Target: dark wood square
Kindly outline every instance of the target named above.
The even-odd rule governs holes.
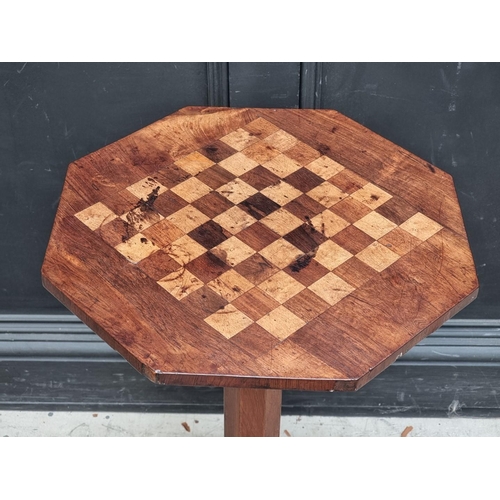
[[[319,231],[317,230],[311,225],[305,223],[284,236],[283,238],[305,253],[314,252],[320,244],[328,239]]]
[[[193,202],[192,205],[208,217],[213,218],[229,209],[235,205],[226,198],[221,195],[217,191],[213,191]]]
[[[191,293],[186,297],[181,300],[183,304],[191,308],[192,313],[198,317],[205,318],[214,313],[224,308],[228,303],[225,299],[205,285]]]
[[[166,219],[161,221],[143,231],[142,233],[157,246],[161,248],[165,248],[178,239],[181,238],[184,234],[179,228],[172,223]]]
[[[313,253],[307,255],[303,255],[299,260],[299,263],[295,262],[290,266],[285,267],[283,270],[289,275],[305,286],[310,286],[324,276],[330,271],[313,258]]]
[[[207,249],[211,249],[218,245],[230,237],[232,235],[226,231],[218,224],[212,220],[210,220],[205,223],[197,227],[188,234],[192,238]]]
[[[375,210],[376,212],[398,225],[401,224],[414,215],[418,212],[418,210],[398,196],[394,196]]]
[[[348,197],[332,206],[330,210],[352,224],[360,219],[372,211],[372,210],[365,205],[358,201],[352,198]]]
[[[236,299],[232,301],[232,304],[253,320],[256,321],[269,312],[277,308],[280,304],[273,299],[258,288],[256,287],[251,289]]]
[[[255,285],[257,285],[280,270],[261,255],[256,253],[234,267],[235,270]]]
[[[238,152],[227,144],[221,141],[215,141],[215,142],[205,147],[200,149],[200,153],[202,154],[214,162],[217,163]]]
[[[120,216],[127,212],[136,208],[139,201],[139,199],[129,191],[126,188],[110,196],[103,200],[103,204],[105,205],[117,215]]]
[[[346,193],[351,194],[360,189],[369,182],[367,181],[355,173],[348,169],[345,169],[340,172],[329,179],[329,182],[339,188]]]
[[[238,206],[243,210],[256,219],[259,220],[275,211],[281,207],[279,205],[261,193],[260,192],[253,195],[242,202]]]
[[[321,156],[320,152],[301,142],[299,142],[287,150],[284,154],[288,157],[294,160],[298,163],[303,166],[307,165],[313,161]]]
[[[311,190],[325,181],[323,179],[312,171],[305,168],[302,168],[294,172],[284,179],[287,182],[297,189],[303,192],[307,192]]]
[[[96,231],[104,241],[113,247],[119,244],[124,242],[134,235],[138,232],[134,227],[127,222],[120,218],[117,218],[110,222],[101,226]]]
[[[191,177],[191,175],[183,170],[175,164],[172,164],[159,170],[154,178],[159,182],[170,189]]]
[[[258,252],[280,238],[280,236],[263,224],[259,222],[256,222],[238,233],[237,237],[252,248]]]
[[[323,313],[330,305],[310,290],[306,288],[290,299],[284,304],[284,306],[304,321],[308,322]]]
[[[382,237],[378,241],[394,252],[401,256],[405,255],[423,242],[420,240],[401,228],[397,227]]]
[[[360,287],[365,283],[371,279],[377,277],[379,273],[355,257],[354,256],[333,270],[332,272],[354,287]]]
[[[155,252],[148,257],[142,260],[138,264],[139,268],[156,281],[157,281],[177,270],[180,269],[181,265],[173,259],[165,252],[161,250]]]
[[[267,353],[281,342],[281,341],[269,333],[257,324],[254,323],[230,339],[231,342],[248,353],[249,355],[257,357]]]
[[[196,177],[210,187],[215,190],[237,177],[227,170],[217,164],[209,168],[200,172]]]
[[[188,205],[188,203],[179,196],[171,191],[167,191],[159,195],[154,204],[154,209],[165,217],[167,217]]]
[[[260,165],[241,175],[240,178],[245,182],[253,187],[259,191],[263,190],[267,187],[279,183],[281,179],[276,175],[267,169]]]
[[[310,197],[305,193],[294,200],[288,203],[285,207],[288,211],[306,223],[316,215],[324,211],[325,207]]]
[[[187,264],[186,265],[186,269],[198,278],[205,283],[207,283],[217,278],[231,268],[228,265],[210,252],[208,252],[198,257]]]
[[[339,245],[353,254],[357,254],[362,250],[375,241],[374,239],[364,232],[352,225],[350,225],[330,238],[332,240]]]
[[[276,132],[280,130],[277,126],[271,123],[267,120],[261,118],[257,118],[257,119],[250,122],[243,126],[242,128],[247,131],[252,135],[260,139],[263,139]]]

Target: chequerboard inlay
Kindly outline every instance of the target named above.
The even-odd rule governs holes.
[[[255,323],[280,341],[290,337],[307,323],[378,275],[442,229],[441,225],[398,197],[372,183],[263,118],[258,119],[185,156],[75,214],[78,219],[132,264],[138,267],[177,300],[183,302],[202,288],[218,295],[211,310],[199,309],[204,321],[227,339]]]

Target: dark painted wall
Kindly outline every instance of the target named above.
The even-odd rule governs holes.
[[[207,72],[205,63],[163,64],[138,63],[134,64],[47,64],[1,63],[0,68],[0,235],[0,312],[21,313],[64,311],[63,307],[43,289],[40,282],[40,270],[68,163],[104,146],[186,105],[207,105]]]
[[[480,285],[479,298],[458,316],[470,318],[500,318],[500,260],[498,256],[500,249],[500,148],[500,64],[466,63],[384,64],[347,64],[329,63],[323,65],[320,106],[326,108],[334,108],[452,175],[454,179],[477,269]]]
[[[158,119],[186,105],[223,104],[229,102],[231,106],[293,107],[314,106],[336,109],[441,168],[454,176],[479,275],[481,288],[479,298],[460,315],[469,318],[500,318],[500,264],[497,258],[500,240],[498,220],[500,201],[497,193],[500,186],[500,65],[473,63],[398,64],[356,63],[233,63],[207,68],[207,63],[63,64],[0,63],[0,240],[0,313],[64,312],[63,308],[40,285],[40,268],[68,163]]]

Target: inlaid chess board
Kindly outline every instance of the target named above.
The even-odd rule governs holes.
[[[210,378],[211,385],[235,385],[235,377],[244,377],[250,386],[268,386],[297,388],[356,387],[354,380],[381,367],[438,326],[455,306],[471,300],[472,294],[459,289],[465,275],[474,288],[475,276],[461,222],[449,202],[450,195],[435,189],[439,183],[449,186],[448,175],[406,153],[398,174],[394,158],[402,150],[335,113],[327,118],[310,110],[304,123],[298,110],[250,110],[223,127],[223,110],[211,129],[194,130],[181,126],[184,135],[200,133],[201,138],[186,145],[168,128],[170,144],[159,161],[137,162],[137,152],[142,136],[126,138],[135,154],[120,159],[121,170],[116,183],[102,178],[102,173],[116,158],[120,141],[109,158],[98,158],[99,165],[108,162],[96,178],[103,186],[98,194],[70,196],[64,219],[66,225],[78,231],[80,240],[94,242],[85,255],[96,262],[96,284],[111,285],[121,294],[134,294],[134,284],[154,302],[146,305],[140,297],[133,300],[139,316],[159,315],[154,329],[164,343],[155,354],[134,354],[133,358],[150,367],[154,381],[183,382],[175,373],[190,374],[187,366],[204,357],[191,374]],[[103,337],[120,348],[131,343],[131,334],[115,333],[111,339]],[[407,178],[415,172],[429,184],[424,188],[413,189]],[[160,139],[161,127],[152,125],[147,136],[151,144]],[[327,380],[322,386],[297,381],[304,378]],[[452,291],[453,298],[440,298],[442,307],[432,302],[436,296]],[[349,157],[349,149],[364,157],[364,163]],[[369,141],[376,136],[370,170]],[[78,192],[68,175],[66,192]],[[175,325],[170,332],[166,318],[170,310]],[[122,276],[117,286],[110,269]],[[429,192],[437,207],[428,207]],[[459,247],[462,257],[450,256]],[[389,168],[379,163],[384,156]],[[404,160],[411,166],[405,173]],[[178,369],[172,359],[180,359]]]
[[[179,301],[188,300],[194,292],[204,287],[219,296],[203,311],[204,321],[228,339],[255,322],[279,340],[283,340],[367,281],[373,279],[411,250],[441,230],[442,226],[413,207],[319,152],[264,118],[258,118],[201,149],[188,154],[111,196],[79,212],[74,215],[132,264],[140,268]]]

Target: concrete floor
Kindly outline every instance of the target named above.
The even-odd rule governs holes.
[[[217,437],[223,435],[223,417],[219,414],[176,414],[60,412],[0,411],[0,437],[156,437]],[[292,416],[282,416],[281,437],[400,437],[403,433],[410,437],[500,437],[500,419],[475,419],[456,417],[448,418],[324,417]]]

